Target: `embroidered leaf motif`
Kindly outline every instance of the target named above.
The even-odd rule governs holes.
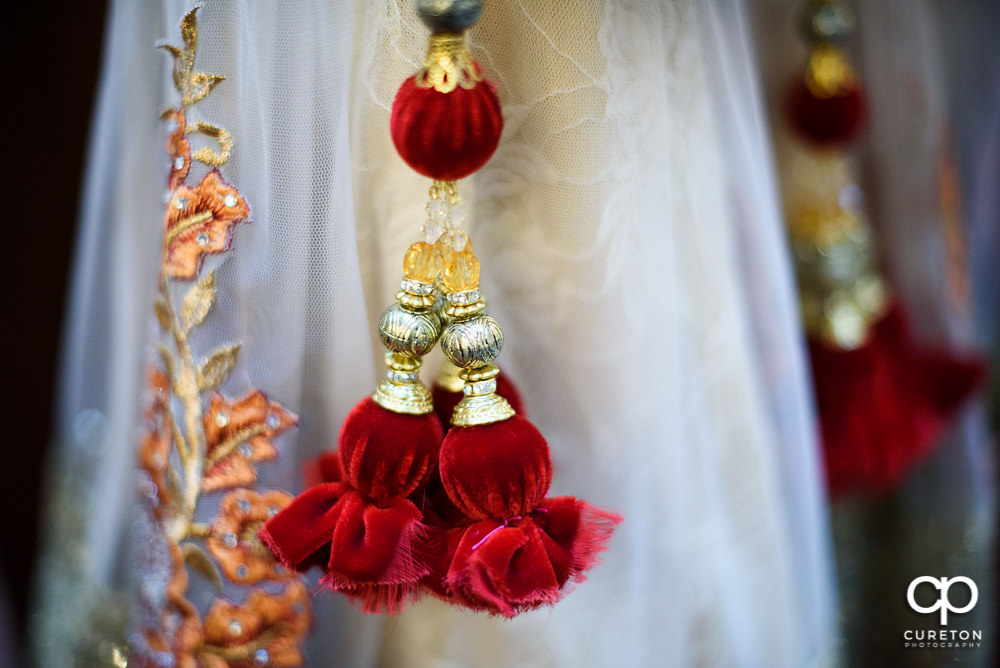
[[[214,269],[210,274],[190,289],[183,299],[182,308],[182,326],[184,331],[188,332],[204,320],[214,303],[216,296],[216,285]]]
[[[221,75],[212,75],[194,71],[194,65],[198,34],[197,27],[197,6],[185,16],[181,24],[181,32],[184,45],[183,49],[167,44],[159,45],[174,57],[173,79],[175,86],[182,96],[182,106],[186,107],[190,106],[204,98],[220,82],[226,78]]]
[[[217,170],[212,169],[196,187],[180,186],[174,190],[168,206],[164,224],[165,230],[164,269],[168,276],[175,279],[190,280],[199,272],[204,255],[225,252],[232,246],[232,226],[245,221],[250,213],[248,205],[240,193],[223,179]]]
[[[192,105],[207,96],[216,85],[226,78],[222,75],[209,75],[202,72],[198,72],[192,74],[187,83],[186,91],[184,92],[183,103],[186,106]]]
[[[154,304],[154,308],[157,319],[160,326],[164,331],[169,331],[170,325],[170,315],[165,301],[161,298],[157,298]]]
[[[185,543],[182,547],[184,558],[184,562],[189,566],[207,578],[216,588],[220,593],[223,589],[223,583],[221,575],[218,568],[202,548],[192,543]]]
[[[278,402],[269,402],[264,392],[254,391],[235,401],[228,399],[218,392],[214,393],[204,417],[204,429],[206,441],[206,453],[202,488],[204,492],[233,487],[251,485],[258,479],[253,464],[274,459],[277,453],[271,442],[272,438],[298,423],[298,417],[284,409]]]
[[[208,391],[216,388],[228,377],[237,362],[240,349],[239,343],[218,348],[202,365],[198,372],[198,387],[200,392]]]

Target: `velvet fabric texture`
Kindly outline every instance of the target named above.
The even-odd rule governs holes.
[[[316,462],[310,475],[317,482],[265,523],[258,535],[286,567],[301,570],[320,564],[326,572],[321,583],[352,598],[367,612],[395,612],[416,592],[419,580],[429,572],[419,547],[427,536],[422,512],[408,497],[432,479],[443,432],[434,413],[421,416],[394,414],[367,397],[352,410],[342,427],[336,454],[326,454]]]
[[[872,327],[869,343],[855,350],[833,349],[817,341],[810,341],[809,347],[821,424],[825,463],[830,494],[835,497],[857,490],[879,493],[890,490],[912,466],[928,453],[944,428],[983,378],[984,366],[980,360],[970,357],[960,357],[944,350],[920,349],[911,341],[903,310],[896,304],[884,318]]]
[[[428,560],[432,572],[422,581],[431,592],[457,605],[507,617],[557,601],[567,593],[566,583],[583,581],[586,571],[597,563],[597,555],[604,550],[616,524],[623,518],[571,497],[544,499],[551,483],[552,469],[547,443],[537,429],[526,419],[516,415],[508,420],[487,425],[452,428],[442,444],[439,467],[442,485],[454,507],[464,515],[466,521],[439,534],[429,543]]]
[[[597,554],[604,549],[621,517],[590,505],[572,497],[559,497],[546,500],[527,517],[510,518],[503,521],[487,520],[472,524],[462,533],[452,554],[445,580],[452,601],[467,607],[511,618],[520,612],[555,603],[568,592],[567,583],[585,581],[585,572],[597,563]]]
[[[462,391],[452,392],[435,383],[431,388],[435,411],[438,416],[444,430],[447,431],[451,426],[450,421],[455,408],[464,395]],[[514,383],[505,374],[501,373],[496,378],[497,385],[496,394],[507,400],[513,410],[519,415],[525,416],[524,403],[522,398]]]
[[[787,116],[791,125],[803,139],[820,146],[844,145],[857,137],[864,126],[866,118],[866,100],[861,87],[855,86],[838,95],[827,98],[821,98],[814,95],[803,80],[799,79],[792,84],[787,101]]]
[[[429,178],[442,181],[452,181],[468,176],[483,166],[496,150],[503,126],[501,108],[494,84],[484,79],[471,89],[459,87],[449,93],[442,93],[432,88],[421,88],[416,85],[414,77],[410,77],[399,88],[392,107],[390,121],[391,136],[398,153],[413,170]]]
[[[471,520],[481,520],[529,515],[545,497],[551,483],[552,469],[547,443],[537,429],[526,418],[516,415],[506,420],[486,425],[457,428],[450,430],[441,447],[439,466],[441,480],[452,502]]]

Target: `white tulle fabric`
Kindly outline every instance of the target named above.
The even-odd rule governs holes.
[[[550,441],[556,473],[552,493],[577,495],[625,514],[602,565],[558,606],[505,622],[427,601],[389,622],[358,615],[333,599],[319,597],[308,665],[491,666],[801,666],[818,659],[830,638],[831,594],[826,525],[790,276],[782,245],[771,164],[742,2],[488,2],[470,37],[471,49],[499,90],[506,124],[499,150],[486,168],[462,185],[473,242],[483,265],[482,291],[506,335],[500,365],[521,388],[531,418]],[[237,146],[224,172],[252,204],[253,223],[236,229],[234,249],[218,269],[219,309],[201,334],[208,340],[242,340],[243,352],[231,390],[258,387],[300,415],[302,422],[267,479],[297,491],[299,464],[334,444],[341,418],[374,384],[381,361],[374,324],[396,289],[403,249],[419,236],[428,182],[404,166],[390,143],[387,118],[395,90],[422,60],[427,35],[408,2],[245,2],[207,1],[199,13],[198,69],[228,77],[192,114],[229,129]],[[127,543],[140,386],[154,286],[164,168],[158,110],[174,102],[166,61],[151,50],[155,39],[174,41],[188,2],[136,3],[114,2],[70,310],[61,408],[66,460],[78,457],[71,427],[85,409],[98,411],[105,429],[88,471],[90,576],[100,587],[124,584],[117,556]]]

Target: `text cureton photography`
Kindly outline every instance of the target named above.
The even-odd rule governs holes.
[[[982,630],[956,630],[942,629],[938,630],[932,629],[909,629],[903,632],[904,647],[913,648],[977,648],[981,646],[982,636]]]

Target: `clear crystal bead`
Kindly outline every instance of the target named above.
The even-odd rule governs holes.
[[[269,662],[269,655],[266,649],[258,649],[254,654],[254,666],[267,666]]]
[[[461,204],[455,204],[447,213],[445,220],[447,227],[453,229],[460,229],[464,226],[466,219],[464,209]]]
[[[179,197],[175,202],[175,207],[179,210],[184,210],[188,207],[188,202],[187,198],[183,197]]]
[[[253,448],[248,443],[244,442],[239,447],[240,453],[246,458],[250,458],[253,453]]]
[[[181,156],[177,156],[174,161],[174,168],[177,170],[182,170],[185,165],[185,159]]]
[[[447,231],[446,227],[438,221],[430,219],[425,222],[421,229],[424,239],[428,243],[435,243],[439,237]]]
[[[443,221],[448,212],[448,205],[443,199],[430,199],[425,208],[428,214],[430,220]]]
[[[458,252],[462,250],[466,250],[466,247],[469,242],[469,238],[467,234],[460,229],[455,229],[447,232],[445,235],[443,240],[447,245],[450,252]]]
[[[236,570],[237,577],[240,579],[245,579],[249,574],[249,569],[247,565],[240,563]]]
[[[225,532],[222,537],[222,541],[225,546],[230,549],[236,548],[238,544],[238,538],[235,533],[231,532]]]
[[[196,243],[200,246],[204,247],[209,243],[210,239],[209,235],[205,233],[200,233],[196,238]]]
[[[167,124],[167,130],[171,133],[176,132],[179,128],[179,123],[176,118],[171,118]]]
[[[238,202],[236,195],[232,193],[227,193],[224,198],[224,202],[225,206],[230,207],[235,207]]]
[[[228,626],[228,630],[231,635],[236,636],[240,635],[243,631],[243,627],[241,623],[236,619],[232,619]]]
[[[274,429],[280,426],[281,422],[281,417],[273,413],[268,415],[266,419],[266,423],[269,428]]]
[[[274,506],[269,506],[268,511],[270,516],[274,516],[280,510],[278,507]]]
[[[230,420],[228,414],[220,412],[216,416],[215,420],[216,424],[219,428],[223,428],[227,426]]]
[[[244,513],[248,513],[251,507],[250,502],[246,499],[240,499],[238,502],[238,507],[240,511]]]

